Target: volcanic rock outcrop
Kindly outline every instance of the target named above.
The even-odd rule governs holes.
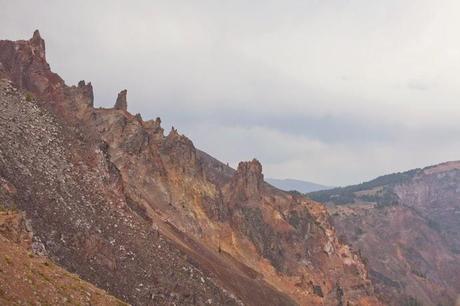
[[[238,166],[237,170],[231,182],[230,188],[235,192],[232,192],[243,200],[258,199],[261,193],[263,186],[264,182],[262,172],[262,166],[258,160],[254,159],[250,162],[240,162]]]
[[[127,111],[127,89],[123,90],[119,93],[115,103],[114,108],[118,110],[122,110]]]
[[[67,86],[61,78],[52,72],[45,59],[45,45],[37,31],[30,41],[0,41],[0,56],[2,80],[0,84],[0,177],[16,192],[4,196],[7,201],[11,197],[33,227],[35,240],[54,261],[123,300],[138,305],[348,305],[379,305],[361,258],[338,240],[325,207],[302,196],[277,190],[263,181],[262,166],[257,160],[240,163],[236,171],[195,148],[192,142],[174,128],[165,136],[160,119],[144,121],[141,117],[127,112],[126,90],[120,93],[113,109],[93,108],[92,84],[82,81],[76,86]]]

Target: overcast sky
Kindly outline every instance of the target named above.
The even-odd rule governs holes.
[[[161,116],[166,131],[173,125],[190,138],[197,147],[234,166],[240,161],[256,157],[263,163],[265,177],[304,179],[328,185],[340,185],[356,183],[384,174],[460,158],[460,0],[364,0],[240,1],[236,0],[182,1],[42,1],[0,0],[0,38],[13,40],[30,38],[34,29],[38,28],[46,42],[48,60],[53,70],[61,75],[69,85],[83,79],[94,84],[96,106],[112,106],[119,90],[128,88],[128,108],[132,113],[140,112],[145,120]]]

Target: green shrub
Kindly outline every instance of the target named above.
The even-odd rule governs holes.
[[[26,101],[31,102],[33,99],[33,97],[31,93],[26,93],[26,97],[25,95],[26,99]]]

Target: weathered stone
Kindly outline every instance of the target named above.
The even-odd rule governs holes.
[[[35,30],[33,34],[33,36],[30,40],[30,43],[33,48],[32,47],[33,53],[33,55],[37,55],[39,57],[43,59],[45,59],[45,53],[46,55],[45,48],[45,42],[41,37],[39,30]]]
[[[114,108],[118,110],[122,110],[127,111],[127,91],[128,90],[124,89],[118,95]]]
[[[240,162],[238,166],[237,170],[232,181],[232,187],[235,193],[245,195],[247,199],[256,198],[260,197],[262,190],[264,182],[264,178],[262,172],[262,166],[257,159],[253,159],[252,161],[248,162]]]

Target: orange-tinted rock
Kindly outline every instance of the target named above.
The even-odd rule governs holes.
[[[47,249],[63,266],[76,271],[86,279],[135,304],[228,304],[236,305],[242,302],[251,305],[335,305],[348,302],[365,305],[364,301],[372,301],[377,305],[365,267],[358,256],[338,240],[324,207],[301,196],[278,190],[263,182],[262,165],[256,160],[241,163],[236,171],[196,149],[191,140],[174,129],[165,137],[159,118],[146,121],[127,112],[126,91],[120,92],[115,109],[93,109],[92,85],[81,82],[76,86],[67,86],[56,78],[47,65],[41,65],[43,80],[35,75],[33,69],[24,72],[25,62],[43,61],[40,52],[31,51],[42,46],[38,35],[30,42],[0,42],[0,57],[9,59],[2,63],[8,76],[14,80],[19,70],[20,78],[31,82],[16,83],[19,88],[29,90],[40,99],[36,111],[44,114],[42,118],[32,111],[32,102],[15,105],[8,98],[0,104],[3,111],[16,118],[14,131],[9,132],[12,138],[1,144],[8,163],[0,164],[19,194],[20,205],[32,218],[41,240],[46,242]],[[28,148],[20,133],[27,125],[26,114],[35,119],[37,128],[28,127],[35,141]],[[23,63],[14,61],[19,57],[29,58]],[[42,136],[35,135],[38,129],[43,130]],[[19,93],[14,99],[22,100]]]
[[[241,195],[246,197],[246,199],[258,198],[260,196],[264,182],[264,178],[262,172],[262,166],[258,160],[254,159],[249,162],[240,162],[231,184],[235,194]]]

